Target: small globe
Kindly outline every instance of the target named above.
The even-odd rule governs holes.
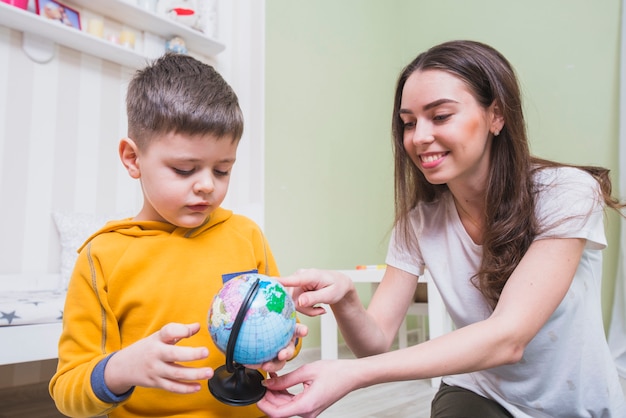
[[[242,364],[259,364],[274,359],[280,350],[287,346],[294,334],[296,325],[296,313],[293,300],[284,287],[276,280],[261,274],[244,274],[228,280],[214,298],[208,320],[210,334],[217,347],[226,354],[227,346],[235,320],[248,292],[258,278],[259,280],[259,290],[251,302],[240,329],[233,352],[233,361]]]

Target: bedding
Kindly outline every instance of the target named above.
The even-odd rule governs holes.
[[[97,215],[85,213],[75,213],[53,212],[52,215],[59,236],[61,263],[60,269],[62,280],[61,288],[66,289],[78,255],[77,251],[90,235],[103,227],[108,220],[124,218],[124,214],[114,215]]]
[[[27,275],[21,274],[19,275],[8,275],[0,276],[0,327],[31,324],[39,324],[61,322],[66,292],[61,285],[61,276],[57,274]]]
[[[38,324],[58,322],[62,320],[63,316],[63,310],[65,299],[65,291],[57,290],[52,290],[48,291],[28,291],[0,292],[0,326],[10,326],[32,324]]]

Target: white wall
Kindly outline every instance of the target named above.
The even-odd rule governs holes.
[[[264,187],[265,159],[265,0],[219,0],[218,5],[219,14],[218,31],[218,39],[226,45],[226,50],[218,55],[216,67],[235,90],[239,98],[245,120],[244,134],[238,148],[237,161],[233,171],[230,188],[223,206],[250,217],[264,228],[264,214],[265,193]]]
[[[122,170],[117,157],[117,141],[125,134],[126,126],[123,105],[125,87],[131,71],[118,65],[57,45],[55,58],[47,64],[33,63],[21,49],[22,33],[0,26],[0,231],[0,273],[41,272],[57,272],[59,264],[56,234],[50,215],[54,210],[106,214],[135,208],[137,204],[137,187]]]

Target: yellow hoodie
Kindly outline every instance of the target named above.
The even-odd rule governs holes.
[[[207,318],[213,297],[223,285],[223,278],[234,273],[254,271],[272,276],[278,276],[276,263],[261,230],[253,221],[221,208],[212,213],[205,225],[190,229],[159,222],[124,220],[110,222],[88,239],[81,249],[68,289],[63,322],[63,332],[60,339],[58,368],[50,383],[50,392],[61,412],[72,417],[104,415],[111,417],[259,417],[264,415],[255,405],[243,407],[230,407],[216,400],[207,389],[193,394],[176,394],[160,389],[136,387],[128,398],[119,403],[105,403],[96,396],[91,384],[92,373],[96,365],[112,353],[154,333],[170,322],[187,323],[199,322],[203,325],[197,334],[177,344],[209,348],[209,357],[201,361],[185,363],[191,366],[208,366],[215,369],[225,363],[225,357],[213,343],[207,329]],[[207,381],[201,383],[206,388]]]

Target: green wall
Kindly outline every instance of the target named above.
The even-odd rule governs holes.
[[[501,51],[516,67],[522,87],[533,154],[565,162],[600,165],[611,168],[617,182],[620,0],[530,0],[517,2],[500,0],[381,1],[373,0],[266,0],[266,233],[283,274],[289,274],[301,266],[337,269],[384,262],[393,209],[393,171],[390,144],[390,117],[395,80],[401,68],[418,53],[441,41],[464,38],[487,42]],[[603,299],[605,324],[609,322],[617,260],[618,218],[612,214],[607,219],[609,246],[605,252]],[[306,346],[319,346],[318,320],[305,320],[312,330]]]

